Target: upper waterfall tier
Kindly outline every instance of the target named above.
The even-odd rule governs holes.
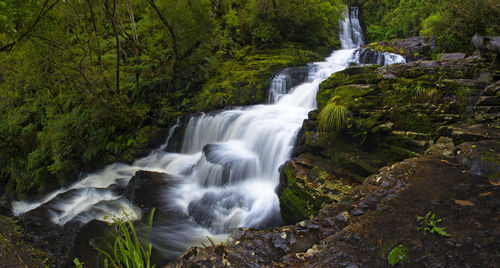
[[[361,26],[358,17],[359,10],[358,7],[350,6],[343,11],[342,17],[344,17],[339,19],[340,34],[339,35],[342,49],[357,48],[364,44],[364,39]]]

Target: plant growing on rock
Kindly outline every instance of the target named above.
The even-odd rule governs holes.
[[[417,230],[422,230],[425,234],[428,232],[433,233],[435,232],[440,235],[444,237],[450,237],[450,235],[445,231],[445,227],[438,227],[437,224],[443,221],[440,219],[435,220],[435,215],[433,212],[431,216],[431,211],[430,211],[424,216],[417,216],[417,220],[419,221],[420,227],[417,227]]]
[[[319,122],[319,130],[322,131],[332,132],[337,134],[345,124],[347,119],[348,114],[348,110],[346,106],[338,103],[338,98],[337,96],[330,99],[327,105],[323,108],[319,114],[318,118]]]
[[[392,265],[394,266],[403,261],[406,259],[408,254],[407,255],[406,248],[402,245],[400,245],[398,246],[389,252],[388,257],[388,262]]]

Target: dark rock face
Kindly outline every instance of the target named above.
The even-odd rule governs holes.
[[[167,180],[167,174],[147,171],[141,171],[143,170],[135,172],[137,173],[132,177],[127,186],[123,191],[123,195],[135,205],[144,209],[150,209],[159,205],[160,204],[158,198],[161,198],[162,192],[168,188],[170,180]]]

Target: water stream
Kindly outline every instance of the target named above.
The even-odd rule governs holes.
[[[352,63],[359,63],[357,49],[363,42],[362,32],[357,16],[357,9],[352,8],[344,13],[346,19],[340,21],[342,50],[335,51],[322,62],[311,63],[308,67],[305,82],[290,88],[290,76],[285,70],[271,81],[269,104],[237,108],[213,114],[202,114],[191,118],[186,126],[182,149],[179,153],[165,152],[166,144],[130,165],[119,163],[112,164],[69,187],[61,189],[36,202],[19,201],[12,204],[16,216],[38,209],[48,210],[49,219],[53,224],[63,225],[71,221],[78,221],[84,224],[94,219],[107,220],[122,214],[121,208],[125,209],[132,219],[141,219],[141,210],[124,197],[108,189],[115,184],[124,187],[137,171],[141,170],[165,173],[164,180],[172,180],[168,187],[161,190],[162,195],[153,197],[161,201],[153,230],[153,246],[167,257],[175,256],[190,246],[200,244],[208,236],[215,240],[223,240],[227,238],[228,229],[241,226],[260,228],[280,224],[279,201],[275,190],[279,183],[279,169],[290,157],[297,134],[308,113],[316,108],[316,94],[321,83],[333,73],[344,69]],[[405,61],[398,58],[385,64]]]

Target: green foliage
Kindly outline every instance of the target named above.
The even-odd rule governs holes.
[[[83,263],[80,262],[78,258],[75,258],[73,261],[74,265],[75,263],[75,268],[83,268]]]
[[[429,211],[425,216],[417,216],[417,221],[418,219],[420,227],[417,227],[417,230],[422,230],[425,234],[428,232],[433,233],[435,232],[440,235],[444,237],[450,237],[450,235],[445,231],[445,227],[439,227],[436,225],[443,221],[440,219],[435,220],[435,214]]]
[[[458,51],[471,51],[472,47],[470,41],[474,34],[487,35],[500,35],[500,3],[496,0],[462,0],[458,1],[450,0],[442,0],[442,5],[423,21],[423,27],[420,33],[428,37],[435,36],[439,50],[451,52]]]
[[[96,247],[96,249],[106,257],[104,264],[105,267],[126,267],[143,268],[156,267],[151,265],[151,259],[152,245],[150,242],[146,248],[140,243],[136,229],[132,223],[125,212],[125,219],[121,218],[115,218],[116,234],[114,243],[113,252],[109,253]],[[148,224],[149,228],[149,234],[151,234],[153,218],[155,209],[153,209],[150,216]]]
[[[436,88],[429,84],[421,81],[417,81],[415,84],[413,80],[413,83],[403,84],[400,86],[396,88],[397,93],[413,97],[413,98],[417,98],[428,99],[433,97],[439,92]]]
[[[319,124],[319,129],[322,131],[329,131],[334,133],[338,133],[345,124],[346,122],[348,112],[347,107],[338,103],[338,98],[334,97],[334,98],[330,99],[329,103],[322,109],[318,116]]]
[[[407,255],[405,247],[402,245],[397,246],[397,247],[390,251],[387,258],[388,258],[388,262],[392,265],[396,265],[403,261],[407,258]]]
[[[435,37],[437,45],[439,51],[448,52],[462,51],[469,52],[473,49],[469,42],[475,33],[482,35],[500,35],[500,3],[496,0],[384,0],[367,0],[365,1],[347,1],[362,6],[362,19],[366,26],[366,39],[371,42],[401,38],[419,35],[423,35],[428,38]]]

